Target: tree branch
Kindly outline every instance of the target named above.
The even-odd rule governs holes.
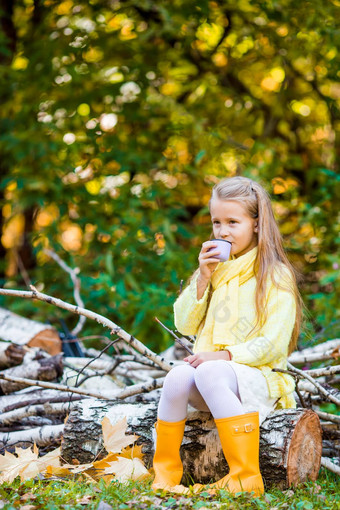
[[[53,250],[47,249],[43,249],[44,253],[54,259],[62,269],[70,275],[74,287],[73,296],[74,294],[74,299],[77,305],[84,308],[84,303],[81,297],[80,292],[81,283],[80,279],[77,275],[78,273],[77,269],[73,269],[66,264]],[[86,317],[82,315],[79,319],[77,324],[70,333],[76,337],[82,329],[86,321]]]
[[[156,354],[145,346],[144,344],[118,326],[112,321],[103,316],[92,311],[78,306],[72,305],[60,299],[41,293],[33,287],[31,291],[27,291],[11,290],[0,288],[0,295],[5,295],[15,297],[19,297],[27,299],[37,299],[79,315],[83,315],[88,318],[94,320],[105,327],[109,328],[111,330],[111,334],[115,334],[144,356],[151,360],[167,372],[171,370],[173,364],[172,362],[168,363],[165,359]]]

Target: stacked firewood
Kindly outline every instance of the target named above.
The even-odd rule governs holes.
[[[52,355],[39,347],[30,347],[9,341],[0,342],[0,431],[0,450],[11,450],[15,446],[27,446],[35,442],[41,447],[51,448],[62,441],[65,420],[79,402],[93,398],[114,403],[118,401],[133,401],[132,397],[150,392],[149,401],[154,400],[156,404],[160,393],[152,390],[161,386],[165,375],[164,363],[170,367],[180,362],[187,352],[177,343],[159,357],[162,361],[163,368],[155,361],[159,358],[155,353],[153,361],[119,338],[114,345],[115,353],[112,357],[92,349],[84,350],[86,357],[63,357],[62,354]],[[336,364],[340,356],[340,339],[334,339],[300,351],[296,351],[289,357],[288,372],[296,378],[296,391],[295,396],[298,408],[311,409],[319,416],[322,430],[322,465],[336,471],[339,464],[340,444],[340,389],[340,365]],[[21,318],[17,316],[14,322],[17,326],[16,335],[20,335]],[[182,342],[190,345],[190,340],[182,337]],[[13,314],[7,311],[5,315],[13,320]],[[323,365],[319,368],[310,368],[316,364]],[[0,335],[4,324],[3,320],[0,324]]]
[[[159,392],[167,372],[186,355],[194,338],[179,338],[171,331],[181,345],[177,344],[161,355],[156,354],[137,339],[107,318],[85,308],[79,294],[80,282],[75,271],[64,264],[55,253],[48,252],[70,275],[74,284],[74,305],[40,292],[32,285],[30,291],[0,289],[0,295],[43,301],[78,315],[80,319],[70,335],[78,338],[86,318],[93,320],[110,330],[113,340],[106,338],[107,346],[100,352],[83,349],[86,357],[62,357],[59,335],[53,328],[24,319],[4,309],[0,312],[0,377],[0,451],[9,450],[15,446],[28,446],[34,442],[41,447],[51,448],[62,441],[64,458],[86,462],[86,458],[96,455],[102,448],[98,421],[104,408],[127,416],[130,429],[137,427],[138,434],[145,437],[145,447],[152,456],[151,425],[155,418]],[[286,371],[295,377],[297,410],[285,410],[272,412],[261,427],[260,455],[264,463],[260,471],[277,472],[277,480],[282,479],[282,468],[286,470],[281,487],[294,480],[301,481],[308,471],[304,472],[303,459],[307,459],[311,475],[317,476],[320,464],[339,474],[340,432],[340,364],[340,339],[333,339],[291,354]],[[190,443],[192,437],[197,437],[199,450],[207,449],[207,456],[199,461],[207,467],[207,477],[211,476],[212,458],[223,457],[222,452],[216,452],[216,439],[209,418],[193,415],[186,438],[189,448],[183,454],[189,473],[193,452]],[[115,350],[114,356],[107,356],[105,352],[112,345]],[[296,475],[300,463],[302,471]]]

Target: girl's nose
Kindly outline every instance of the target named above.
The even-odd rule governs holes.
[[[219,235],[223,238],[224,238],[228,237],[229,233],[228,228],[224,226],[222,227],[221,227],[219,231]]]

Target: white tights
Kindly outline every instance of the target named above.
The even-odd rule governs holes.
[[[178,366],[172,369],[166,376],[158,409],[158,418],[164,421],[171,422],[176,422],[185,419],[187,415],[187,409],[188,403],[195,408],[201,411],[209,412],[210,411],[215,419],[225,418],[245,413],[238,390],[237,378],[234,371],[228,361],[222,360],[214,360],[201,363],[196,369],[188,364]]]

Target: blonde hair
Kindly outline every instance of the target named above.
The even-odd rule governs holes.
[[[268,315],[266,293],[266,284],[268,275],[275,286],[282,289],[292,291],[296,304],[296,319],[288,349],[288,355],[296,348],[302,322],[303,302],[296,283],[301,280],[301,276],[289,261],[283,247],[283,240],[274,216],[269,195],[261,185],[249,178],[237,176],[230,178],[224,178],[213,187],[209,205],[210,210],[211,201],[215,198],[222,200],[231,200],[240,202],[245,208],[248,214],[258,222],[258,248],[254,266],[254,271],[257,283],[255,293],[256,323],[252,331],[259,331],[265,322]],[[288,269],[291,277],[288,288],[283,286],[275,279],[275,274],[287,281],[287,277],[284,267]]]

